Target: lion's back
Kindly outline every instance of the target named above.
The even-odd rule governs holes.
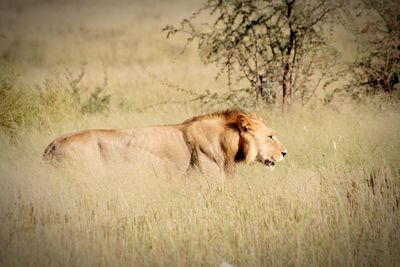
[[[56,139],[48,145],[43,154],[44,159],[53,163],[61,163],[73,161],[75,163],[82,163],[86,164],[90,163],[107,162],[123,162],[138,166],[171,166],[179,169],[183,171],[188,168],[190,161],[190,155],[182,132],[179,126],[156,126],[155,127],[128,129],[130,130],[104,130],[98,129],[86,130],[66,135]]]

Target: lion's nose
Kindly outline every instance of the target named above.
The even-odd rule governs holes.
[[[281,152],[282,156],[284,157],[287,153],[288,152]]]

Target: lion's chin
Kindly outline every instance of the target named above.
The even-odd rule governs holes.
[[[265,161],[263,162],[267,169],[271,171],[274,169],[275,163],[275,162],[268,159],[265,159],[267,160],[263,160]]]

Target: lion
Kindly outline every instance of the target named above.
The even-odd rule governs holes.
[[[243,162],[248,165],[256,161],[263,164],[271,170],[277,162],[281,161],[287,152],[276,136],[276,132],[267,126],[265,122],[255,113],[251,113],[242,109],[229,109],[229,110],[197,116],[187,120],[180,124],[156,126],[144,128],[122,129],[90,129],[68,134],[57,139],[48,145],[43,154],[44,159],[56,163],[66,163],[72,160],[85,161],[96,161],[105,162],[113,160],[120,162],[150,161],[156,169],[161,162],[183,173],[187,173],[196,168],[203,173],[208,173],[212,168],[228,176],[233,176],[238,163]]]

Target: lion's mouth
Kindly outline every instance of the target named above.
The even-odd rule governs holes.
[[[268,167],[274,167],[275,163],[275,162],[268,159],[266,159],[265,161],[264,159],[264,164]]]

